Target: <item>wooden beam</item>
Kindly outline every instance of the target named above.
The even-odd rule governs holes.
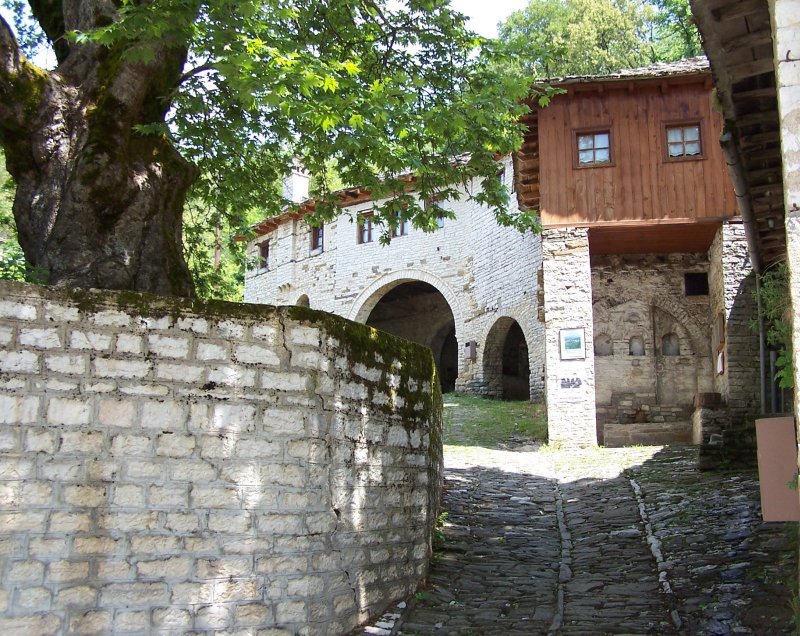
[[[727,2],[717,9],[712,10],[712,16],[719,22],[743,18],[755,14],[759,14],[769,10],[766,0],[743,0],[736,2]]]
[[[745,34],[736,36],[726,40],[722,39],[720,42],[723,50],[728,53],[732,53],[741,50],[767,44],[772,44],[772,33],[770,29],[761,29]]]
[[[740,129],[747,126],[764,124],[767,123],[779,122],[779,116],[777,110],[769,110],[765,111],[759,111],[737,116],[735,121],[738,128]]]
[[[777,98],[777,90],[775,86],[770,86],[770,87],[737,91],[734,93],[733,98],[736,103],[752,99]]]
[[[760,59],[727,67],[728,73],[733,83],[735,83],[751,77],[768,73],[774,73],[774,66],[772,57]]]

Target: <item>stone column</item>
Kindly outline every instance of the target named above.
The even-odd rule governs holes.
[[[545,387],[550,441],[570,446],[588,446],[597,444],[593,340],[592,288],[588,238],[588,230],[584,228],[555,229],[543,232],[543,268],[545,343]],[[583,335],[582,352],[569,348],[575,341],[566,343],[567,349],[563,351],[562,342],[567,335]]]
[[[712,343],[712,353],[714,372],[714,390],[721,394],[733,417],[744,416],[757,410],[760,397],[758,349],[758,338],[752,327],[752,322],[758,317],[755,296],[755,278],[750,261],[744,227],[738,220],[723,223],[709,252],[710,268],[710,284],[713,295],[711,304],[713,313],[711,317],[713,326],[721,312],[724,320],[724,344],[722,350],[724,357],[724,372],[720,375],[716,373],[717,355],[717,342]]]
[[[783,163],[783,177],[785,201],[787,252],[787,259],[790,275],[790,294],[793,311],[793,355],[795,386],[795,403],[796,423],[800,423],[797,410],[800,405],[800,321],[798,314],[800,310],[800,0],[770,0],[774,38],[776,69]]]

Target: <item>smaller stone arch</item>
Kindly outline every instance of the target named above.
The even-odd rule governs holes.
[[[663,335],[661,339],[661,355],[669,357],[674,356],[680,356],[680,340],[677,334],[673,332],[670,332]]]
[[[643,337],[639,335],[635,335],[630,338],[629,343],[629,355],[638,357],[639,356],[645,356],[646,354],[645,342]]]
[[[504,316],[496,320],[490,328],[484,340],[483,353],[483,379],[486,386],[487,395],[498,398],[515,399],[530,399],[530,356],[528,339],[519,321],[509,316]]]
[[[295,305],[297,306],[310,308],[310,300],[308,295],[307,294],[303,294],[296,300]]]

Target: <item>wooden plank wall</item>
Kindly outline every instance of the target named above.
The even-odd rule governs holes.
[[[691,83],[650,82],[634,81],[569,87],[569,93],[557,97],[539,113],[539,136],[541,164],[541,212],[543,226],[601,224],[616,221],[662,222],[672,220],[709,220],[736,215],[736,203],[733,189],[718,141],[721,133],[722,118],[712,107],[710,83],[702,77]],[[682,121],[701,120],[704,159],[699,160],[665,161],[664,123]],[[593,128],[611,128],[613,167],[574,168],[574,129]]]

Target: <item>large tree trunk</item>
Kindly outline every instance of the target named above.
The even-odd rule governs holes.
[[[165,43],[159,46],[154,61],[146,64],[125,61],[121,44],[109,49],[93,44],[64,44],[63,32],[74,30],[86,31],[118,18],[113,0],[41,0],[30,4],[48,36],[60,43],[56,50],[60,66],[48,74],[26,62],[8,25],[0,17],[0,142],[5,150],[8,169],[17,186],[14,210],[21,245],[30,263],[48,271],[50,284],[135,290],[182,296],[193,296],[191,277],[182,254],[181,220],[186,193],[196,175],[196,168],[183,159],[166,137],[136,134],[134,125],[162,122],[169,106],[168,95],[177,87],[187,51],[182,43]]]

